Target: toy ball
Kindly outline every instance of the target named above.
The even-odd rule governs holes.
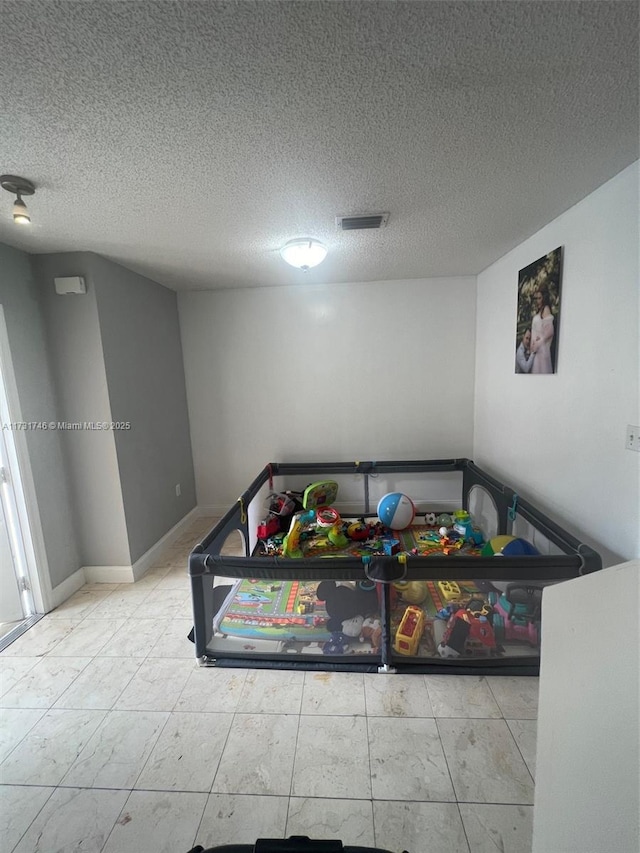
[[[415,506],[408,496],[400,492],[386,493],[380,500],[377,506],[377,515],[382,524],[388,528],[394,530],[401,530],[410,526],[414,520],[415,514]]]
[[[539,551],[530,543],[526,540],[508,535],[499,535],[489,540],[482,549],[481,556],[527,556],[538,555]]]
[[[430,512],[425,514],[425,524],[429,526],[435,526],[436,522],[436,514],[432,512]]]

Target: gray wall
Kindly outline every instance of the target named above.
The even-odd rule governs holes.
[[[37,273],[45,320],[52,370],[59,400],[60,420],[73,423],[92,422],[108,422],[112,421],[102,345],[95,286],[91,267],[93,256],[86,252],[33,256],[33,266]],[[82,563],[87,566],[125,566],[131,563],[123,503],[119,480],[115,440],[113,431],[84,430],[62,431],[61,437],[69,463]],[[59,295],[55,292],[54,277],[83,275],[87,286],[87,293],[82,295]]]
[[[68,432],[63,437],[68,446],[78,517],[83,565],[131,565],[194,507],[196,500],[176,293],[93,253],[39,255],[33,259],[41,290],[53,367],[63,419],[71,422],[84,421],[130,422],[130,430]],[[60,296],[55,294],[53,278],[76,275],[84,277],[88,289],[85,295]],[[176,484],[181,486],[181,496],[176,496]]]
[[[96,286],[98,314],[111,409],[112,421],[131,422],[131,429],[114,432],[131,558],[134,562],[196,505],[195,485],[176,293],[97,255],[91,255],[90,266]],[[176,496],[176,484],[181,486],[181,496]]]
[[[57,421],[60,417],[48,360],[44,325],[39,298],[28,255],[0,243],[0,302],[4,310],[22,417],[28,421]],[[72,502],[68,482],[68,470],[60,434],[54,431],[30,431],[26,435],[29,456],[48,565],[51,586],[55,587],[76,571],[82,565],[78,547]]]

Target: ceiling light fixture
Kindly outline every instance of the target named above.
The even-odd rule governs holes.
[[[325,246],[317,240],[312,238],[299,238],[287,242],[280,250],[281,257],[289,264],[305,272],[321,263],[325,258],[327,254],[327,250]]]
[[[31,218],[27,209],[26,205],[22,199],[22,195],[34,195],[35,191],[35,187],[32,182],[22,177],[10,175],[2,175],[0,178],[0,186],[7,191],[17,196],[13,208],[13,217],[14,223],[22,225],[27,225],[31,223]]]

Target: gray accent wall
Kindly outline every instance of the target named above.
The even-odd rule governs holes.
[[[131,559],[133,563],[196,505],[196,498],[185,380],[176,293],[97,255],[91,255],[88,266],[96,287],[97,305],[112,421],[131,423],[131,430],[115,430],[114,434]],[[175,495],[178,483],[182,494]]]
[[[64,420],[71,422],[100,421],[130,425],[130,429],[70,432],[64,435],[70,457],[83,564],[99,566],[131,565],[156,543],[196,505],[183,361],[175,293],[98,255],[83,252],[41,255],[34,258],[44,307],[54,374]],[[62,296],[55,294],[54,278],[60,276],[83,276],[87,294]],[[175,495],[178,483],[182,494]]]
[[[33,266],[37,272],[46,326],[52,370],[59,400],[60,420],[72,424],[112,422],[96,295],[96,285],[91,267],[93,256],[87,253],[61,253],[33,256]],[[110,430],[75,429],[61,431],[60,436],[68,458],[76,514],[82,566],[127,566],[131,563],[123,501],[120,486],[114,433]],[[60,295],[55,292],[54,277],[84,276],[87,292],[81,295]]]
[[[29,255],[0,243],[0,302],[4,311],[22,418],[28,421],[58,421],[60,417],[48,355],[45,331],[38,290],[33,274]],[[26,435],[29,459],[42,531],[51,587],[55,587],[75,572],[81,565],[67,463],[60,432],[48,431],[29,431]]]

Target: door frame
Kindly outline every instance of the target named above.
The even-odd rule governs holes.
[[[35,485],[29,457],[26,430],[6,429],[4,433],[13,479],[12,483],[22,535],[26,567],[36,614],[46,614],[53,607],[53,597],[40,515],[37,501]],[[4,308],[0,304],[0,378],[5,381],[0,383],[0,411],[2,424],[23,421],[20,402],[10,350]]]

